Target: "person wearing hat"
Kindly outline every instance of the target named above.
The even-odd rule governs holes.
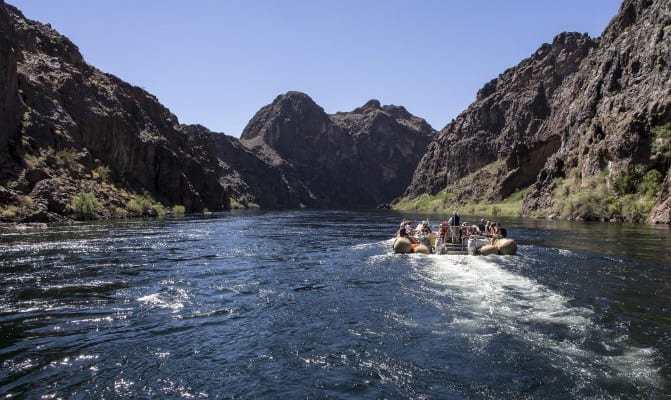
[[[399,230],[397,232],[397,236],[400,237],[404,237],[408,238],[411,242],[415,243],[417,241],[413,238],[414,232],[411,227],[411,223],[409,219],[405,219],[401,222]]]

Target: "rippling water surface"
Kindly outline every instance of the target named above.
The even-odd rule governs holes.
[[[392,255],[390,238],[403,215],[387,212],[296,211],[224,213],[209,218],[54,226],[42,231],[0,231],[0,397],[5,398],[239,398],[244,399],[353,398],[545,399],[549,398],[658,399],[671,397],[671,237],[668,227],[555,222],[511,219],[502,221],[519,244],[518,255],[505,257]]]

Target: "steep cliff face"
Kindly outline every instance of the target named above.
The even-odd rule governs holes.
[[[188,211],[204,209],[219,210],[228,207],[228,199],[220,183],[217,158],[211,159],[191,152],[185,135],[179,130],[177,119],[150,94],[86,64],[76,46],[48,26],[25,19],[17,9],[0,3],[0,24],[3,30],[2,49],[2,73],[11,79],[1,83],[3,123],[10,135],[20,138],[18,147],[10,150],[12,163],[4,167],[2,183],[10,179],[9,190],[18,195],[29,195],[39,211],[64,214],[73,195],[81,190],[92,192],[106,205],[122,209],[130,197],[129,192],[147,192],[166,205],[184,205]],[[97,171],[108,171],[105,175],[116,179],[103,184]],[[13,98],[17,98],[22,110],[11,102]],[[0,142],[0,152],[7,141],[4,137]],[[6,27],[10,27],[10,34],[4,34]],[[44,193],[51,193],[48,198],[43,198]],[[8,51],[14,58],[4,56]],[[12,81],[14,69],[17,77]]]
[[[518,189],[531,187],[524,200],[523,211],[527,214],[559,214],[568,218],[621,219],[623,202],[610,198],[605,206],[604,193],[635,197],[637,188],[666,176],[648,221],[671,223],[669,203],[669,144],[671,112],[670,57],[671,5],[668,1],[626,0],[601,37],[595,41],[584,35],[568,33],[561,34],[549,45],[544,45],[530,57],[487,84],[479,91],[476,101],[442,131],[420,163],[405,194],[412,198],[424,193],[436,194],[444,190],[453,191],[455,201],[500,200]],[[581,192],[595,194],[584,207],[579,207],[565,197]],[[561,182],[570,180],[575,187],[558,190]]]
[[[508,196],[516,189],[531,184],[544,164],[547,156],[557,151],[560,144],[559,138],[552,132],[541,129],[542,122],[552,113],[550,100],[566,78],[576,71],[580,63],[596,45],[595,41],[584,35],[567,33],[557,36],[552,44],[543,45],[532,56],[488,83],[479,91],[475,102],[441,131],[438,140],[432,143],[416,170],[411,184],[406,191],[406,196],[415,197],[423,193],[436,194],[460,179],[487,167],[495,167],[495,181],[481,182],[475,194],[488,200],[496,200]],[[463,192],[463,196],[470,196],[473,192]]]
[[[671,40],[671,5],[668,1],[628,0],[622,4],[619,12],[603,33],[599,47],[580,68],[562,87],[553,101],[553,112],[542,128],[562,136],[562,147],[548,161],[525,200],[525,212],[556,207],[558,199],[555,189],[557,177],[577,176],[585,189],[591,178],[603,174],[611,183],[620,177],[657,171],[667,178],[650,215],[649,222],[671,223],[668,205],[668,157],[658,154],[655,143],[659,138],[656,129],[671,121]]]
[[[0,161],[0,168],[3,168],[10,155],[9,149],[11,141],[16,140],[16,127],[18,124],[19,106],[17,103],[17,90],[18,80],[16,68],[16,54],[13,48],[13,44],[11,39],[15,36],[12,24],[10,22],[9,12],[0,4]]]
[[[301,204],[311,207],[369,207],[388,202],[399,195],[410,181],[414,168],[434,134],[433,129],[423,120],[413,116],[401,107],[380,105],[378,101],[370,101],[364,106],[351,112],[329,115],[304,93],[290,92],[276,98],[273,103],[261,109],[252,119],[241,136],[241,143],[251,149],[269,164],[279,167],[289,182],[301,182],[308,191],[298,191],[308,196],[301,199]]]

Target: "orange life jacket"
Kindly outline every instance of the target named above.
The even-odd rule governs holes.
[[[439,230],[439,234],[440,236],[444,236],[447,231],[449,225],[447,221],[443,221],[440,225]]]

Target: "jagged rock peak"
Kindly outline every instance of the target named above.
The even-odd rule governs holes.
[[[436,132],[422,119],[411,115],[401,106],[382,106],[378,100],[370,100],[362,107],[350,112],[341,112],[329,115],[308,96],[299,92],[289,92],[279,96],[270,104],[262,108],[252,119],[243,132],[241,143],[259,155],[270,164],[283,170],[288,181],[302,181],[309,190],[310,198],[305,198],[304,205],[325,207],[372,206],[387,202],[398,196],[409,183],[413,170]]]
[[[205,134],[220,134],[216,132],[213,132],[208,128],[200,124],[181,124],[177,127],[186,135]]]
[[[43,23],[27,19],[20,10],[13,6],[0,0],[0,5],[4,6],[8,12],[11,19],[17,26],[17,32],[22,35],[21,39],[27,51],[34,53],[40,53],[66,61],[78,67],[84,67],[84,60],[77,46],[68,38],[62,35],[48,24]]]
[[[355,109],[350,113],[346,112],[337,112],[336,115],[359,114],[363,115],[366,114],[378,112],[384,112],[388,114],[392,117],[396,119],[411,119],[416,117],[411,114],[402,106],[390,105],[386,105],[382,106],[379,100],[375,99],[371,99],[362,106]]]
[[[555,87],[559,85],[564,78],[577,70],[580,61],[593,49],[598,45],[598,40],[590,38],[587,33],[564,32],[557,35],[551,43],[544,43],[529,57],[521,61],[517,66],[509,68],[497,77],[488,82],[477,92],[476,101],[479,101],[497,92],[509,92],[513,89],[529,86],[529,81],[546,81],[546,86]]]
[[[652,0],[624,0],[621,5],[619,11],[610,22],[602,34],[602,38],[607,41],[611,41],[624,32],[626,28],[635,24],[638,23],[639,19],[644,15],[647,9],[653,5],[656,2]]]
[[[386,105],[382,107],[382,110],[386,112],[394,118],[397,119],[413,119],[418,118],[408,112],[406,108],[402,106],[390,105]]]
[[[284,114],[300,112],[305,110],[318,109],[323,112],[323,109],[308,95],[302,92],[296,91],[291,91],[279,95],[269,104],[258,111],[260,112],[266,110],[273,110],[274,113],[279,114],[284,113]]]
[[[380,101],[376,99],[372,99],[367,102],[361,107],[359,107],[353,110],[352,113],[357,114],[365,114],[363,113],[379,110],[382,108]]]
[[[323,110],[310,96],[302,92],[296,91],[290,91],[284,94],[278,95],[270,105],[271,108],[284,112],[301,111],[316,108]]]
[[[323,108],[316,104],[312,98],[304,93],[296,91],[290,91],[277,96],[272,103],[261,108],[248,123],[241,136],[242,140],[251,140],[259,138],[265,134],[264,139],[269,144],[274,143],[278,138],[274,135],[268,135],[270,127],[277,124],[285,125],[288,124],[294,124],[299,127],[307,120],[322,120],[328,117]]]

